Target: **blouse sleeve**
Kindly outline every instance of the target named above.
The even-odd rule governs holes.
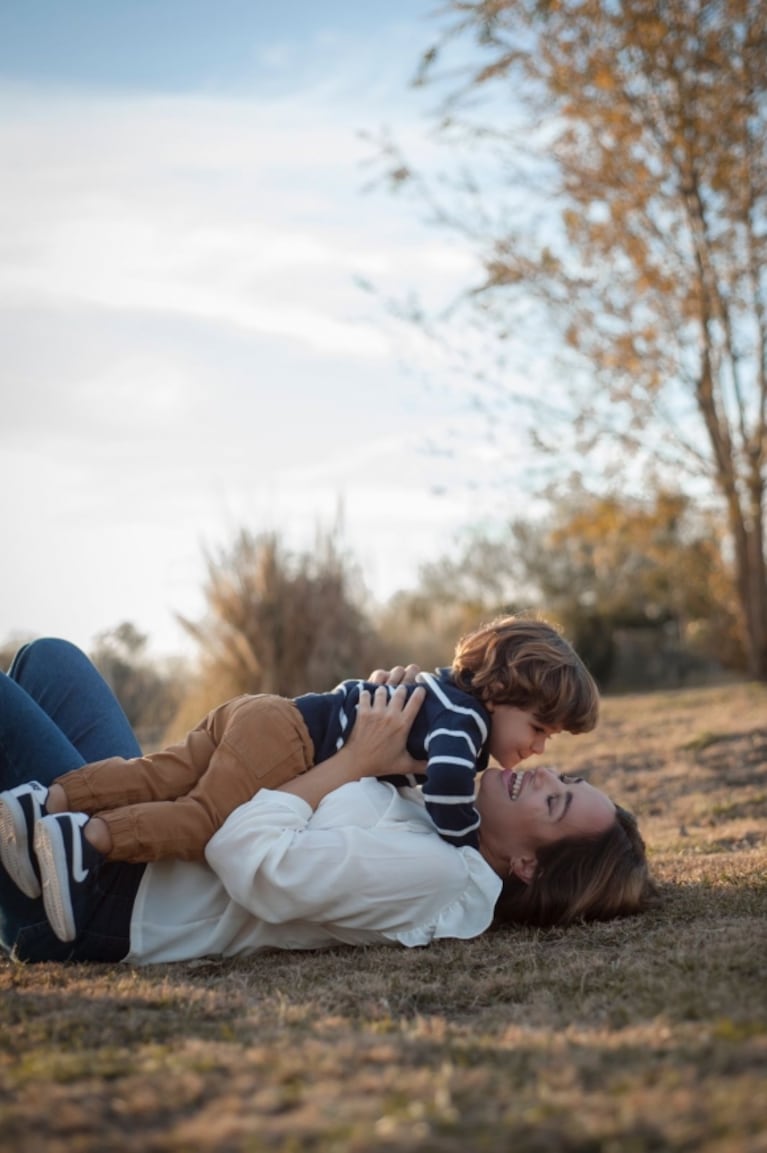
[[[252,800],[234,811],[206,846],[206,858],[233,900],[258,918],[273,924],[299,920],[345,929],[372,931],[407,945],[425,944],[437,937],[470,938],[487,929],[502,884],[477,851],[447,846],[435,832],[414,830],[406,824],[352,823],[313,826],[311,806],[292,794],[262,789]]]

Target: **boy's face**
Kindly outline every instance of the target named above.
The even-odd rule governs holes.
[[[543,724],[532,711],[524,710],[516,706],[490,703],[486,706],[492,717],[489,750],[493,758],[505,769],[514,767],[530,756],[542,754],[550,737],[562,731],[562,727]]]

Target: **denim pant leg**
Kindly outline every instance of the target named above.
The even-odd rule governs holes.
[[[100,869],[95,869],[89,893],[90,916],[74,942],[63,943],[56,938],[44,916],[41,901],[27,902],[40,907],[40,915],[17,927],[12,953],[15,959],[27,962],[61,961],[118,962],[130,952],[130,928],[133,908],[145,865],[116,862],[103,864]]]
[[[0,788],[7,789],[34,778],[47,785],[57,776],[88,761],[115,755],[130,757],[140,755],[141,749],[114,694],[87,657],[71,643],[48,637],[25,645],[15,658],[8,675],[0,674]],[[0,948],[30,960],[60,960],[76,955],[77,942],[66,945],[58,941],[49,928],[40,899],[29,899],[17,889],[0,866]],[[94,888],[94,905],[103,914],[109,914],[110,871],[118,866],[105,865],[97,874],[98,888]],[[125,879],[134,897],[143,866],[130,866]],[[126,932],[130,922],[129,906],[118,920]]]
[[[86,655],[70,642],[54,638],[43,638],[26,644],[16,655],[8,674],[40,707],[54,723],[56,727],[78,751],[82,759],[77,764],[100,760],[115,756],[130,758],[141,755],[141,749],[126,716],[110,687]]]

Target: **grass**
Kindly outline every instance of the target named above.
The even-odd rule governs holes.
[[[746,684],[607,699],[597,734],[555,739],[545,760],[585,775],[638,813],[664,897],[661,906],[642,918],[557,931],[517,930],[410,951],[376,948],[307,954],[268,954],[231,962],[208,961],[155,967],[22,965],[0,960],[0,1148],[19,1153],[260,1153],[397,1153],[485,1153],[767,1153],[767,686]]]

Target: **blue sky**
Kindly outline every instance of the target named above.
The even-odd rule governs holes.
[[[383,190],[366,191],[372,147],[361,135],[387,127],[427,165],[432,153],[424,114],[432,97],[409,86],[418,57],[438,26],[431,3],[391,0],[385,4],[163,0],[4,0],[0,8],[0,353],[4,416],[0,431],[0,505],[4,544],[0,636],[57,633],[88,647],[95,635],[127,619],[149,634],[155,652],[180,651],[184,640],[173,613],[202,613],[203,549],[226,546],[239,528],[279,531],[289,546],[303,548],[342,511],[345,542],[357,558],[373,599],[415,584],[419,563],[450,551],[458,529],[477,513],[477,479],[512,461],[521,473],[528,460],[522,433],[494,444],[465,403],[466,383],[417,332],[397,324],[359,282],[367,279],[388,297],[419,291],[433,301],[447,300],[474,272],[473,257]],[[452,454],[426,450],[450,444]]]
[[[328,69],[337,48],[345,48],[363,64],[369,80],[392,73],[392,54],[407,48],[411,58],[398,61],[403,77],[413,70],[421,42],[428,43],[438,6],[429,0],[402,0],[365,4],[349,0],[286,0],[277,4],[259,0],[4,0],[0,13],[0,64],[4,78],[47,86],[55,84],[154,92],[303,91],[310,76],[329,79]]]

